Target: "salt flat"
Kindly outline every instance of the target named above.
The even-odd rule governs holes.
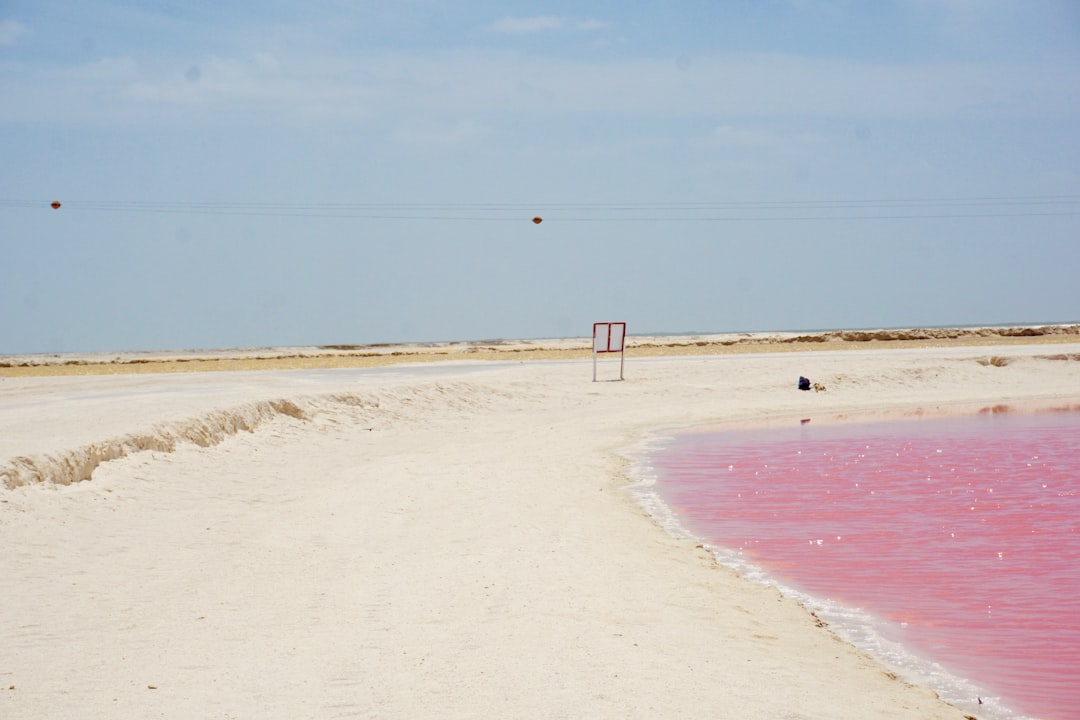
[[[667,534],[627,489],[638,481],[626,453],[661,429],[697,423],[787,421],[859,412],[898,413],[1080,402],[1080,344],[988,346],[627,358],[625,382],[592,382],[592,361],[455,361],[393,367],[1,378],[0,388],[0,608],[0,715],[6,718],[262,717],[961,718],[971,709],[950,707],[838,638],[800,605],[772,588],[742,580],[692,541]],[[826,385],[826,393],[796,391],[800,374]],[[618,374],[609,363],[599,370],[605,381]]]

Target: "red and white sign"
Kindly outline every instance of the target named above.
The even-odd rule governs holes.
[[[593,327],[593,348],[594,370],[593,382],[597,381],[597,359],[600,353],[619,353],[619,380],[623,380],[624,353],[626,322],[596,322]]]
[[[593,325],[593,351],[599,353],[616,352],[623,352],[625,337],[625,322],[598,322]]]

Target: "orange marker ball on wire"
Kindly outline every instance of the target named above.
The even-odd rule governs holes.
[[[50,205],[54,210],[60,208],[62,204],[58,201],[53,201]]]
[[[532,219],[533,223],[538,225],[542,222],[542,218],[538,216]]]

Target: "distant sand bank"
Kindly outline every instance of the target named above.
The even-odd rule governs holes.
[[[189,372],[273,369],[356,368],[452,360],[565,360],[591,357],[590,338],[568,339],[504,340],[387,345],[344,345],[243,349],[0,356],[0,377],[134,373]],[[1055,344],[1076,342],[1080,337],[1080,325],[1053,325],[1045,326],[830,331],[813,333],[742,333],[666,336],[628,336],[627,354],[642,357],[852,349],[969,346],[1004,344]]]

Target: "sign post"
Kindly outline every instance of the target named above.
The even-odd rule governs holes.
[[[597,359],[600,354],[618,352],[620,357],[619,374],[619,381],[623,379],[625,332],[626,322],[598,322],[593,324],[593,352],[594,366],[593,381],[597,382]]]

